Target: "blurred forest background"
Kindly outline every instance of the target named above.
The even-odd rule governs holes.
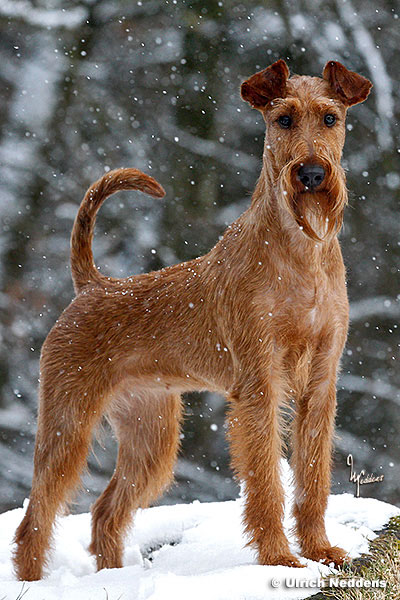
[[[400,2],[385,0],[267,0],[261,3],[248,0],[0,0],[0,163],[0,213],[2,232],[0,239],[1,316],[0,399],[0,510],[18,506],[29,493],[37,403],[38,364],[41,345],[54,321],[73,296],[69,265],[69,236],[78,205],[88,185],[109,169],[132,165],[154,175],[168,191],[162,202],[137,194],[123,193],[104,204],[99,217],[94,246],[96,263],[107,274],[122,276],[158,268],[208,252],[224,229],[247,206],[261,166],[263,129],[261,116],[240,100],[239,87],[242,80],[281,57],[285,58],[293,73],[319,75],[327,59],[335,59],[370,78],[375,86],[367,102],[349,111],[344,159],[351,199],[341,237],[348,277],[352,322],[339,385],[338,429],[332,491],[354,491],[348,480],[347,453],[353,453],[356,468],[386,475],[383,483],[364,486],[360,493],[400,504],[400,444],[399,299],[400,101]],[[211,394],[188,395],[181,457],[176,470],[177,482],[161,502],[225,499],[238,495],[230,473],[224,422],[224,400]],[[116,445],[108,429],[89,460],[90,470],[74,510],[85,510],[105,485],[114,467]]]

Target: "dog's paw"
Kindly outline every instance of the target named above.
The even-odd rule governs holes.
[[[337,546],[330,546],[326,547],[315,549],[309,552],[303,552],[304,557],[312,560],[317,562],[321,562],[327,565],[333,564],[337,567],[343,565],[347,557],[347,553],[341,548]]]
[[[260,562],[262,565],[285,566],[296,568],[302,568],[306,567],[293,555],[291,554],[284,554],[286,555],[274,556],[267,556],[260,558]]]

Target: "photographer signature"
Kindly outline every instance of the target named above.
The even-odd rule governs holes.
[[[373,474],[367,475],[364,469],[357,474],[353,467],[353,457],[351,453],[347,457],[347,464],[350,468],[350,472],[349,481],[356,484],[356,491],[355,496],[358,497],[360,496],[360,486],[364,484],[374,483],[383,481],[385,475],[374,476]]]

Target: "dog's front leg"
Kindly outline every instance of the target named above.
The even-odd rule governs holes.
[[[284,381],[278,365],[269,365],[266,369],[269,373],[255,372],[241,373],[240,382],[236,384],[230,395],[231,409],[229,423],[229,436],[231,444],[232,464],[239,479],[245,483],[245,502],[244,517],[245,529],[250,539],[249,543],[258,549],[260,564],[302,567],[297,559],[290,551],[288,542],[283,530],[282,522],[284,511],[284,495],[280,477],[280,462],[282,447],[279,423],[280,419],[279,409],[284,397]]]
[[[331,545],[326,535],[325,524],[325,514],[330,487],[332,443],[336,408],[336,375],[338,359],[332,361],[332,356],[326,353],[320,353],[312,362],[312,373],[308,388],[301,398],[298,398],[296,415],[293,426],[293,452],[292,461],[295,472],[296,484],[296,491],[294,507],[297,534],[304,556],[313,560],[328,563],[333,562],[338,565],[342,564],[345,556],[345,550]]]

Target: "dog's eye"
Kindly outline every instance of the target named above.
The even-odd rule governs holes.
[[[331,114],[326,114],[324,118],[324,122],[326,126],[330,127],[334,125],[336,121],[336,119],[335,115]]]
[[[283,115],[278,118],[278,122],[281,127],[281,128],[285,128],[287,129],[291,127],[292,123],[292,119],[290,116],[286,115]]]

